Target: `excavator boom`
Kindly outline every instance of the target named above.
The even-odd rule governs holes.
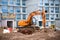
[[[35,11],[31,13],[30,14],[27,19],[28,20],[21,20],[18,22],[18,26],[24,27],[25,26],[31,25],[32,23],[32,17],[35,15],[39,15],[40,13],[38,10],[39,13],[36,12],[38,11]]]

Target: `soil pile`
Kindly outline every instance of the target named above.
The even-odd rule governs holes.
[[[4,33],[0,32],[0,40],[60,40],[60,31],[54,31],[49,29],[48,28],[46,32],[45,32],[42,30],[38,32],[39,31],[32,33],[34,34],[30,34],[30,35],[19,33],[21,32],[14,33],[2,34]]]

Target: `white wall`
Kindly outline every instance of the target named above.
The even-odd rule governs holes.
[[[2,27],[7,27],[7,23],[6,20],[2,20]]]
[[[7,27],[7,21],[13,21],[13,28],[16,27],[16,21],[12,20],[2,20],[2,27]]]
[[[27,14],[28,14],[39,9],[38,7],[39,1],[40,0],[27,0],[26,2],[27,10]]]

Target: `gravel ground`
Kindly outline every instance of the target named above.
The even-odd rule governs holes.
[[[47,32],[43,32],[43,30],[39,31],[41,32],[34,32],[34,33],[29,35],[20,33],[20,32],[15,33],[11,33],[3,34],[1,31],[0,34],[0,40],[60,40],[60,31],[57,31],[47,30]]]

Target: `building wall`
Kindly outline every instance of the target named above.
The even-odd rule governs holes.
[[[42,0],[44,1],[40,0],[0,0],[0,13],[2,13],[2,16],[8,16],[10,14],[14,14],[15,16],[16,17],[11,20],[14,20],[15,23],[13,24],[16,25],[17,28],[17,22],[20,20],[25,19],[23,20],[27,19],[28,15],[32,12],[37,10],[41,10],[42,12],[42,8],[44,5],[44,9],[48,12],[46,14],[46,18],[47,22],[46,20],[46,26],[50,26],[51,24],[55,24],[55,18],[57,18],[59,13],[60,13],[59,9],[60,11],[60,7],[59,3],[60,5],[60,0]],[[2,18],[2,22],[4,19],[4,21],[8,19],[12,19],[10,18],[4,18],[3,20]],[[4,24],[3,22],[2,25]],[[5,26],[6,26],[6,25],[5,24]]]
[[[60,0],[42,0],[44,1],[40,0],[34,0],[30,1],[32,0],[27,0],[26,3],[28,3],[27,6],[27,13],[33,12],[33,11],[37,10],[41,10],[42,12],[42,8],[43,6],[46,11],[47,11],[46,14],[46,26],[51,26],[51,24],[54,24],[55,26],[55,18],[57,18],[60,12],[59,9],[60,11],[60,7],[59,3],[60,5]]]
[[[39,10],[38,4],[39,2],[39,0],[34,0],[30,1],[32,0],[27,0],[26,3],[27,8],[27,12],[28,14],[34,11]]]
[[[21,19],[26,19],[26,16],[27,14],[26,14],[26,8],[25,5],[27,5],[25,4],[25,0],[22,1],[22,0],[0,0],[0,13],[2,13],[2,26],[7,26],[7,23],[6,22],[7,22],[7,20],[14,20],[14,24],[13,24],[14,27],[17,27],[17,21],[21,20]],[[12,13],[16,17],[12,18],[14,16],[10,17]],[[3,18],[4,17],[4,18]],[[9,17],[10,17],[10,18]],[[5,22],[5,23],[4,22]],[[4,24],[4,25],[3,25]]]

